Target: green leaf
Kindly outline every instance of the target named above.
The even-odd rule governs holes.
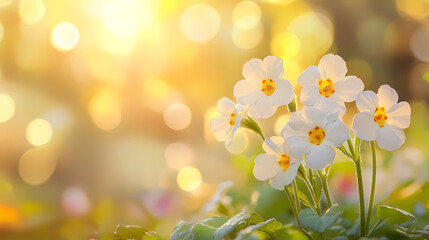
[[[310,209],[305,209],[300,212],[299,217],[300,223],[304,226],[314,231],[319,233],[323,232],[335,223],[338,219],[342,213],[342,211],[338,204],[334,204],[331,208],[326,211],[324,215],[320,216],[317,213]]]
[[[211,217],[200,222],[188,223],[184,222],[180,222],[176,227],[170,237],[170,239],[175,240],[191,240],[195,239],[195,240],[199,239],[203,240],[208,239],[213,239],[214,232],[216,231],[218,227],[222,226],[229,219],[225,217]]]
[[[146,232],[146,230],[140,227],[132,226],[128,226],[118,225],[115,230],[114,235],[114,239],[117,240],[137,239],[141,239],[145,234]]]
[[[312,204],[309,200],[306,194],[305,195],[302,191],[298,190],[298,196],[302,203],[307,206],[311,208],[314,208],[314,206],[312,206]],[[290,193],[294,193],[294,189],[292,187],[288,187],[288,189]]]
[[[414,228],[415,229],[410,229],[400,226],[395,226],[395,231],[402,234],[407,237],[412,238],[416,238],[420,237],[425,238],[429,237],[429,231],[427,231],[422,229],[418,229]]]
[[[255,213],[240,213],[230,219],[216,230],[214,233],[214,239],[217,240],[222,239],[222,238],[230,233],[235,230],[238,232],[240,230],[247,227],[247,226],[257,224],[263,221],[262,217],[261,217]]]
[[[412,214],[404,210],[392,207],[385,205],[380,205],[377,209],[377,216],[380,221],[383,221],[389,218],[394,218],[394,223],[402,223],[408,221],[412,219],[416,219]]]
[[[247,233],[253,232],[257,230],[264,232],[270,236],[274,234],[274,232],[282,227],[282,224],[275,219],[273,218],[263,222],[253,225],[251,225],[241,231],[240,232],[237,238],[237,239],[246,239],[242,237],[239,236],[244,234],[247,235]]]
[[[315,176],[314,175],[313,180],[316,200],[316,202],[319,202],[321,197],[321,191],[322,185],[320,180],[319,177]]]

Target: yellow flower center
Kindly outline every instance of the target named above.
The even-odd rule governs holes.
[[[335,91],[334,86],[331,80],[329,79],[325,79],[327,80],[319,80],[319,93],[323,96],[327,97],[327,98],[331,96]]]
[[[290,166],[290,159],[288,155],[284,154],[282,154],[279,159],[278,162],[279,166],[282,167],[283,171],[286,171]]]
[[[271,96],[274,92],[276,90],[276,86],[273,80],[271,79],[264,79],[262,82],[262,84],[261,91],[268,96]]]
[[[234,126],[235,124],[235,120],[237,116],[235,113],[232,113],[230,117],[230,122],[229,122],[231,126]]]
[[[310,142],[315,145],[320,145],[323,141],[325,137],[325,131],[318,126],[317,125],[314,129],[310,130],[308,134],[310,138]]]
[[[378,107],[375,109],[374,120],[379,126],[379,127],[383,127],[385,122],[387,121],[387,116],[384,107]]]

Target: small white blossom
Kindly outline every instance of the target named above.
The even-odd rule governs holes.
[[[228,146],[230,144],[233,136],[236,131],[239,127],[241,122],[242,117],[239,113],[236,106],[232,101],[225,97],[222,97],[217,103],[217,108],[220,115],[211,121],[211,128],[214,133],[215,138],[219,141],[227,141]]]
[[[340,118],[346,113],[346,108],[344,102],[351,102],[356,100],[357,94],[363,90],[364,86],[363,81],[355,76],[346,76],[347,69],[346,64],[340,56],[331,54],[326,54],[319,62],[319,66],[310,66],[299,76],[298,81],[303,87],[300,96],[301,102],[306,106],[315,106],[320,109],[332,113],[338,111]]]
[[[333,114],[321,110],[315,107],[304,107],[304,109],[300,111],[292,113],[288,122],[282,132],[282,136],[289,141],[291,151],[296,155],[301,156],[306,155],[305,158],[306,165],[310,168],[316,170],[320,170],[332,163],[335,157],[335,150],[332,148],[341,146],[348,138],[348,129],[343,122],[339,119],[337,113]]]
[[[283,59],[272,56],[267,56],[263,60],[254,58],[244,64],[242,73],[245,79],[246,80],[240,80],[234,87],[234,96],[237,98],[237,102],[243,105],[249,105],[249,114],[256,118],[270,118],[276,111],[278,106],[286,105],[290,103],[294,97],[292,84],[288,80],[284,79]]]
[[[263,181],[269,179],[270,179],[270,185],[274,188],[278,190],[284,190],[284,186],[290,184],[294,179],[302,159],[301,157],[297,157],[291,153],[288,142],[284,138],[280,137],[272,137],[269,139],[265,140],[262,147],[266,153],[263,153],[257,156],[255,160],[255,164],[253,172],[256,179]]]
[[[358,138],[368,141],[372,141],[376,140],[380,148],[387,150],[392,151],[400,147],[405,142],[405,135],[403,129],[408,128],[410,124],[410,119],[411,109],[409,104],[405,101],[398,103],[398,96],[396,91],[388,85],[382,85],[379,89],[377,94],[371,91],[365,91],[359,94],[356,103],[360,113],[354,116],[352,128]]]

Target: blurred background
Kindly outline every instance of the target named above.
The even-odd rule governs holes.
[[[316,65],[325,53],[337,53],[347,61],[348,74],[360,77],[365,84],[365,89],[376,91],[381,84],[389,84],[398,91],[401,100],[409,101],[412,107],[412,121],[404,146],[393,153],[379,151],[378,201],[384,199],[419,216],[427,216],[429,205],[428,184],[429,140],[429,1],[422,0],[370,1],[262,0],[258,1],[204,0],[63,0],[0,0],[0,239],[101,239],[110,235],[118,224],[141,226],[167,238],[179,220],[194,221],[212,215],[230,215],[245,210],[257,211],[267,218],[276,217],[285,223],[292,219],[283,193],[271,189],[267,182],[256,182],[252,173],[254,157],[261,152],[261,140],[250,131],[239,129],[230,147],[215,141],[209,126],[210,120],[217,116],[216,101],[223,96],[233,99],[233,85],[242,78],[241,69],[246,60],[273,55],[283,58],[286,78],[291,81],[299,94],[298,75],[310,65]],[[334,200],[352,206],[356,203],[356,185],[353,164],[338,154],[330,179]],[[285,107],[281,107],[272,119],[259,121],[266,136],[279,135],[289,115]],[[350,126],[356,108],[350,103],[344,120]],[[356,217],[355,209],[350,209],[349,216]],[[365,182],[369,187],[370,175],[369,170]],[[363,167],[372,165],[368,157]]]

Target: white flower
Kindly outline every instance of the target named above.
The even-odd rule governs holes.
[[[249,113],[256,118],[267,118],[272,116],[276,111],[278,106],[286,105],[290,103],[294,97],[292,84],[288,80],[283,79],[284,73],[283,63],[282,59],[272,56],[266,56],[263,61],[260,59],[252,59],[244,64],[242,73],[245,79],[246,80],[240,80],[234,87],[234,95],[237,99],[238,103],[249,106]]]
[[[211,128],[217,141],[228,141],[227,144],[230,144],[233,136],[236,131],[240,125],[242,117],[238,112],[236,105],[232,101],[225,97],[224,97],[217,101],[217,108],[220,115],[211,121]]]
[[[319,62],[319,66],[310,66],[299,76],[298,81],[303,87],[300,96],[301,102],[306,106],[315,106],[322,110],[332,113],[338,111],[340,117],[342,117],[346,111],[346,108],[344,102],[351,102],[355,100],[359,92],[363,90],[364,86],[363,81],[355,76],[345,76],[347,71],[346,63],[344,61],[339,55],[327,54]]]
[[[358,138],[368,141],[372,141],[376,140],[380,148],[387,150],[392,151],[400,147],[404,143],[405,137],[403,129],[408,128],[410,124],[410,118],[411,110],[410,105],[406,102],[402,102],[398,103],[398,96],[396,91],[388,85],[382,85],[379,89],[377,94],[371,91],[365,91],[359,94],[356,103],[360,113],[354,116],[352,128]]]
[[[348,129],[342,121],[338,119],[338,113],[331,114],[314,107],[304,107],[304,109],[300,111],[292,113],[288,122],[282,132],[282,136],[289,140],[291,152],[296,155],[301,156],[306,154],[305,161],[308,167],[315,170],[320,170],[326,167],[333,162],[335,155],[335,151],[332,147],[340,147],[348,138]]]
[[[269,179],[270,179],[270,185],[274,188],[278,190],[284,190],[284,186],[288,185],[294,180],[302,158],[294,156],[290,150],[288,142],[284,138],[280,137],[272,137],[269,139],[265,140],[262,147],[266,153],[263,153],[257,156],[255,160],[255,164],[253,172],[256,179],[263,181]]]

